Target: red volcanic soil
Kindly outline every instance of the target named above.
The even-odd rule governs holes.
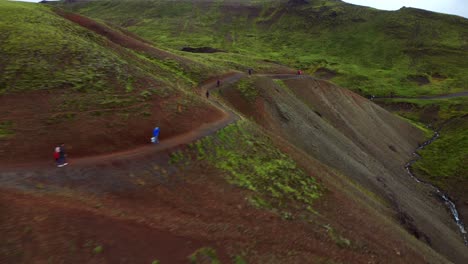
[[[64,142],[68,147],[68,152],[74,157],[78,157],[101,154],[139,147],[149,143],[153,128],[158,125],[161,129],[160,139],[164,140],[188,132],[205,123],[209,123],[220,119],[224,116],[222,112],[211,106],[193,106],[189,109],[183,105],[178,109],[179,97],[163,98],[155,97],[151,100],[129,106],[105,109],[101,108],[73,112],[59,111],[53,107],[62,92],[55,91],[38,91],[4,95],[0,96],[0,112],[4,113],[0,118],[0,122],[9,120],[13,122],[10,129],[15,133],[11,137],[0,139],[0,164],[23,163],[52,160],[52,155],[55,145]]]
[[[157,259],[164,263],[188,263],[187,256],[200,247],[213,247],[223,263],[231,263],[234,255],[245,255],[249,263],[307,263],[311,260],[353,263],[380,263],[384,262],[425,263],[423,255],[428,253],[402,242],[409,238],[398,226],[383,221],[375,212],[359,204],[360,198],[351,196],[328,180],[321,179],[329,191],[312,206],[320,213],[305,219],[301,211],[291,211],[295,219],[285,220],[276,212],[252,208],[247,201],[250,192],[225,183],[221,173],[205,162],[199,162],[188,170],[178,172],[179,179],[173,178],[164,184],[145,177],[128,191],[108,191],[100,194],[90,193],[84,188],[66,189],[59,183],[47,184],[31,179],[34,189],[30,191],[23,191],[1,188],[0,197],[0,231],[4,239],[0,240],[0,263],[26,263],[48,261],[59,263],[147,263]],[[304,157],[300,162],[308,165],[307,170],[313,169],[315,174],[324,175],[328,170],[317,162]],[[347,246],[339,243],[338,237],[349,239],[351,244]],[[97,187],[104,183],[98,177],[87,180],[97,182]],[[98,245],[104,248],[100,254],[92,252]],[[327,227],[333,228],[333,236],[327,231]],[[336,177],[331,171],[328,176]],[[57,182],[61,179],[48,179]]]
[[[159,260],[163,263],[187,263],[187,257],[197,249],[211,244],[204,241],[198,241],[188,237],[178,236],[166,231],[134,221],[125,220],[102,214],[79,204],[61,201],[45,196],[32,195],[2,191],[1,198],[2,205],[1,224],[2,241],[0,247],[4,253],[0,254],[0,262],[5,263],[45,262],[64,263],[150,263],[154,260]],[[103,248],[101,253],[95,253],[94,249],[99,246]]]

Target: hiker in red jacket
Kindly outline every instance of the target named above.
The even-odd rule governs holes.
[[[54,150],[54,154],[53,155],[57,166],[59,165],[60,151],[60,147],[58,146],[56,146]]]

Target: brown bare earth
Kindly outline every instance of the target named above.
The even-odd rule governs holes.
[[[0,195],[0,215],[6,217],[0,217],[0,231],[10,239],[2,241],[0,260],[7,263],[26,263],[34,261],[105,263],[145,263],[157,259],[167,263],[188,263],[186,257],[198,248],[208,246],[216,249],[223,263],[229,263],[235,255],[244,255],[249,263],[305,263],[311,260],[319,262],[374,263],[388,262],[445,263],[443,259],[421,243],[413,239],[394,223],[385,220],[384,215],[371,208],[362,205],[366,195],[340,179],[339,175],[317,161],[300,155],[296,155],[308,171],[322,182],[329,191],[313,207],[320,213],[312,217],[296,212],[293,220],[285,220],[277,213],[253,208],[245,198],[249,196],[249,192],[226,183],[221,173],[205,162],[199,162],[184,168],[170,166],[166,153],[154,153],[140,158],[98,162],[93,165],[68,167],[63,170],[16,171],[14,176],[2,173],[2,191]],[[285,143],[281,143],[285,151],[298,152],[294,148]],[[349,239],[351,244],[347,246],[342,244],[339,239]],[[102,247],[102,253],[92,252],[98,246]],[[333,236],[327,231],[327,227],[333,228]]]
[[[61,103],[56,100],[61,97],[61,92],[55,91],[36,91],[19,94],[4,95],[0,97],[0,112],[5,113],[1,118],[5,120],[14,120],[13,131],[15,135],[0,141],[0,164],[23,163],[51,160],[54,146],[64,141],[68,146],[69,151],[76,157],[102,154],[127,149],[135,148],[149,143],[153,127],[157,126],[161,127],[161,139],[173,137],[192,130],[206,122],[208,123],[222,118],[222,113],[214,108],[207,106],[194,106],[189,109],[185,107],[178,108],[179,97],[163,98],[155,97],[151,100],[124,107],[117,107],[103,108],[98,106],[94,109],[73,112],[57,110],[54,106]],[[13,108],[10,106],[22,106],[19,108]]]

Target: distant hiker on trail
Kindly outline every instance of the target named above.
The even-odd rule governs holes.
[[[60,163],[59,164],[60,152],[60,147],[57,145],[54,150],[54,154],[53,154],[57,167]]]
[[[302,71],[300,70],[298,70],[297,73],[297,75],[302,75]]]
[[[216,85],[216,87],[220,87],[220,83],[221,83],[219,79],[218,78]]]
[[[66,161],[67,153],[66,155],[65,148],[65,144],[63,143],[61,143],[59,147],[59,154],[58,163],[57,167],[63,167],[67,165],[69,164]]]
[[[151,142],[154,144],[159,143],[159,139],[158,139],[160,131],[160,128],[159,127],[155,127],[153,131],[153,137],[151,138]]]
[[[250,67],[248,70],[248,74],[251,75],[252,75],[252,71],[253,71]]]
[[[206,93],[206,98],[209,98],[210,94],[209,90],[207,88]]]

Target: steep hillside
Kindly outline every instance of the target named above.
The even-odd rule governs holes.
[[[423,132],[367,100],[345,89],[339,88],[326,82],[307,77],[277,76],[278,80],[272,80],[266,77],[257,77],[241,81],[235,86],[223,90],[219,93],[234,107],[250,118],[254,119],[265,128],[275,134],[279,134],[288,141],[324,163],[339,170],[361,185],[384,198],[395,211],[394,217],[411,233],[451,259],[459,262],[467,258],[465,246],[459,229],[451,219],[444,205],[436,199],[430,189],[414,181],[405,171],[404,164],[411,159],[411,153],[424,139]]]
[[[384,95],[401,95],[438,94],[467,90],[468,79],[464,73],[468,68],[467,60],[468,20],[460,17],[439,14],[416,9],[406,8],[393,12],[380,11],[336,1],[313,0],[307,1],[268,1],[264,2],[248,1],[119,1],[66,1],[64,7],[89,16],[102,19],[126,28],[162,47],[178,50],[188,46],[197,47],[208,46],[229,52],[196,56],[223,64],[229,61],[260,68],[252,58],[274,61],[314,73],[318,76],[332,79],[336,83],[365,94]]]
[[[5,1],[0,1],[0,56],[2,62],[0,66],[0,161],[5,162],[27,162],[50,159],[51,146],[66,141],[78,156],[104,153],[130,148],[147,143],[153,126],[162,127],[162,138],[176,135],[190,130],[203,123],[218,119],[222,114],[185,90],[191,90],[201,77],[198,70],[204,70],[203,65],[171,55],[157,53],[151,46],[91,20],[83,18],[79,21],[93,28],[93,32],[57,15],[46,6]],[[128,50],[128,43],[145,47],[145,49]]]

